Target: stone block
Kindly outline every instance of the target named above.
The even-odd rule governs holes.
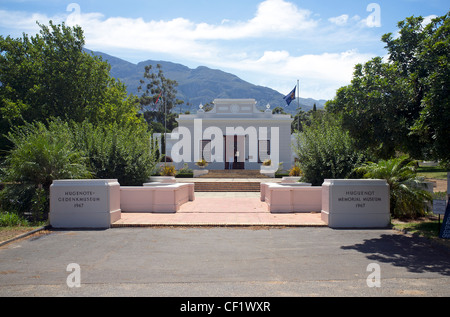
[[[117,180],[55,180],[50,188],[50,211],[49,215],[50,225],[55,228],[109,228],[111,224],[121,218],[120,199],[120,186]]]
[[[385,180],[378,180],[366,179],[354,180],[326,179],[322,186],[322,204],[321,219],[332,228],[382,228],[387,227],[390,223],[390,199],[389,186]]]

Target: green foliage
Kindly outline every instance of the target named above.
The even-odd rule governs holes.
[[[450,100],[448,88],[450,84],[450,38],[450,25],[449,12],[445,15],[434,19],[425,26],[423,17],[410,17],[398,23],[400,37],[393,37],[390,33],[383,36],[382,40],[384,41],[389,52],[389,60],[398,66],[400,74],[409,82],[413,92],[412,99],[416,106],[416,112],[417,120],[410,126],[412,136],[419,137],[422,141],[424,151],[431,158],[438,159],[449,162],[450,156],[448,149],[450,142],[450,127],[448,123],[450,119]]]
[[[421,110],[419,119],[415,123],[412,129],[413,134],[417,135],[429,141],[428,151],[432,154],[431,157],[439,159],[450,167],[450,154],[448,148],[450,141],[450,100],[449,88],[450,84],[450,25],[449,12],[445,16],[434,19],[432,23],[428,24],[422,32],[426,35],[420,46],[420,53],[418,56],[418,61],[422,67],[420,73],[424,72],[423,79],[423,85],[426,87],[423,100],[423,107]]]
[[[0,212],[0,227],[5,227],[22,226],[26,226],[29,224],[28,223],[24,218],[20,217],[17,213],[11,212]]]
[[[298,177],[303,175],[303,173],[301,169],[299,164],[297,162],[289,171],[289,176],[296,176]]]
[[[0,155],[8,155],[4,158],[0,178],[6,184],[0,195],[2,209],[25,215],[35,221],[47,218],[49,206],[49,187],[55,179],[93,178],[116,178],[123,185],[139,185],[148,180],[155,165],[156,159],[150,143],[151,136],[144,118],[138,114],[139,104],[137,97],[127,94],[125,85],[110,77],[110,65],[98,58],[83,51],[84,41],[83,30],[79,27],[68,28],[64,23],[55,26],[51,21],[49,26],[40,25],[41,33],[32,38],[24,34],[22,38],[16,39],[0,37],[0,134],[7,136],[0,140]]]
[[[177,173],[174,165],[172,164],[165,164],[161,166],[160,173],[161,176],[176,176]]]
[[[24,34],[22,38],[0,37],[0,135],[7,134],[12,127],[22,125],[26,122],[40,121],[44,122],[51,117],[57,117],[67,121],[81,122],[87,119],[93,122],[119,122],[134,121],[138,112],[137,100],[132,97],[128,98],[125,86],[109,76],[110,65],[98,58],[83,51],[84,40],[82,28],[78,27],[69,28],[64,23],[55,26],[51,21],[49,26],[40,25],[40,34],[30,37]],[[12,144],[6,139],[0,139],[0,150],[6,150]]]
[[[155,73],[152,65],[145,66],[144,79],[140,80],[140,85],[137,90],[143,92],[139,100],[141,106],[144,110],[144,117],[154,132],[164,132],[164,128],[171,132],[177,125],[176,116],[177,115],[172,113],[172,109],[178,105],[183,104],[183,101],[176,99],[176,96],[178,83],[174,80],[166,78],[160,64],[157,63]]]
[[[410,128],[419,115],[415,103],[410,102],[412,98],[412,92],[407,81],[398,74],[396,65],[384,63],[380,57],[376,57],[364,65],[356,65],[351,85],[339,89],[334,100],[327,104],[327,110],[334,113],[340,113],[343,117],[342,125],[356,141],[357,148],[361,150],[368,149],[373,156],[383,158],[390,158],[398,151],[406,151],[413,149],[412,138],[409,134]],[[414,138],[416,149],[420,146],[419,140]]]
[[[17,212],[21,214],[31,214],[35,221],[46,219],[49,207],[48,200],[49,188],[53,181],[57,179],[89,178],[90,174],[86,166],[86,160],[82,153],[77,149],[72,141],[70,128],[67,124],[58,120],[49,122],[48,127],[43,123],[28,124],[9,133],[8,138],[14,146],[5,160],[1,170],[1,180],[8,183],[0,193],[1,204],[3,209]]]
[[[313,109],[306,112],[302,110],[298,107],[297,112],[294,116],[291,125],[291,133],[302,132],[304,126],[310,126],[312,121],[312,120],[319,119],[324,115],[325,115],[325,111],[323,110],[317,110],[317,108],[315,104],[314,105]]]
[[[303,179],[315,185],[321,185],[325,179],[332,178],[350,178],[354,168],[364,162],[365,156],[356,150],[352,139],[347,132],[342,129],[340,121],[334,118],[330,115],[324,115],[323,117],[313,121],[310,127],[304,127],[304,131],[298,134],[294,150],[297,156],[299,166],[303,173]]]
[[[385,160],[381,160],[377,163],[372,162],[368,162],[354,170],[358,173],[362,173],[364,178],[381,179],[385,179],[389,185],[390,189],[390,209],[392,217],[401,218],[413,218],[424,215],[427,211],[427,202],[432,201],[432,194],[426,191],[422,176],[418,177],[416,171],[416,162],[410,160],[407,156]]]
[[[424,27],[424,17],[410,17],[398,23],[399,35],[394,38],[391,33],[383,35],[382,40],[387,45],[389,62],[385,62],[381,57],[377,57],[363,65],[356,65],[353,79],[350,85],[339,89],[334,100],[328,103],[326,109],[334,113],[340,113],[343,117],[343,125],[357,141],[358,149],[367,149],[378,158],[387,159],[395,155],[398,151],[406,153],[417,159],[434,159],[449,162],[450,158],[448,147],[450,143],[450,95],[448,89],[450,85],[450,23],[449,14],[434,19]]]
[[[151,149],[151,135],[147,130],[146,125],[142,123],[138,125],[134,124],[122,125],[115,123],[108,125],[95,125],[86,121],[80,124],[74,124],[73,129],[74,141],[89,159],[89,167],[92,171],[95,178],[104,179],[118,179],[119,183],[124,186],[131,185],[141,185],[148,180],[156,165],[156,161],[155,149]]]
[[[204,167],[208,166],[208,162],[206,160],[202,159],[198,161],[194,164],[200,167]]]
[[[182,168],[180,170],[179,168],[178,174],[192,174],[193,172],[193,170],[189,168],[187,163],[184,163]]]

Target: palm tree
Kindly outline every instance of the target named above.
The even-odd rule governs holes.
[[[392,216],[396,218],[413,218],[424,215],[428,210],[427,202],[432,201],[432,195],[425,188],[422,177],[418,177],[416,171],[416,165],[414,161],[410,161],[407,156],[386,160],[381,160],[377,163],[369,162],[355,169],[355,172],[362,173],[364,178],[381,179],[385,179],[390,187],[390,211]]]

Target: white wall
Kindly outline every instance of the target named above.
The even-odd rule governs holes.
[[[279,161],[283,163],[284,169],[289,169],[292,163],[291,142],[291,133],[290,120],[286,120],[282,118],[284,120],[249,120],[244,119],[224,120],[202,119],[202,127],[203,131],[209,127],[216,127],[220,130],[222,137],[227,135],[227,128],[234,128],[235,132],[237,127],[242,127],[244,132],[249,132],[249,127],[253,127],[256,132],[256,138],[246,133],[245,144],[245,169],[260,169],[260,164],[258,161],[258,144],[253,144],[253,142],[258,142],[259,139],[266,139],[266,137],[260,135],[260,128],[266,129],[267,133],[267,138],[271,140],[271,157],[274,157],[275,152],[278,146]],[[193,120],[187,120],[180,123],[190,131],[191,140],[190,145],[191,154],[190,157],[190,162],[187,162],[190,168],[195,168],[194,149],[199,148],[195,146],[194,142],[198,142],[198,139],[194,141],[194,127]],[[222,141],[222,156],[217,162],[212,162],[208,165],[208,169],[224,169],[225,165],[224,161],[225,155],[225,140]],[[168,136],[168,144],[167,149],[170,151],[179,140],[177,139],[172,139]],[[278,140],[271,135],[272,129],[278,129],[279,136]],[[250,150],[253,146],[256,150],[255,154]],[[219,144],[220,141],[216,143],[212,142],[212,144]],[[213,139],[217,136],[213,135]],[[174,156],[169,154],[172,158]],[[179,164],[183,165],[185,162]],[[214,145],[213,152],[214,154]]]

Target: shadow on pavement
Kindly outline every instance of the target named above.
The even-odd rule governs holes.
[[[450,276],[450,250],[442,246],[436,245],[426,238],[414,236],[402,235],[381,235],[380,238],[364,240],[364,243],[340,247],[345,250],[355,250],[359,252],[366,253],[368,259],[382,263],[389,263],[395,266],[404,267],[410,272],[419,273],[431,272],[440,274]]]

